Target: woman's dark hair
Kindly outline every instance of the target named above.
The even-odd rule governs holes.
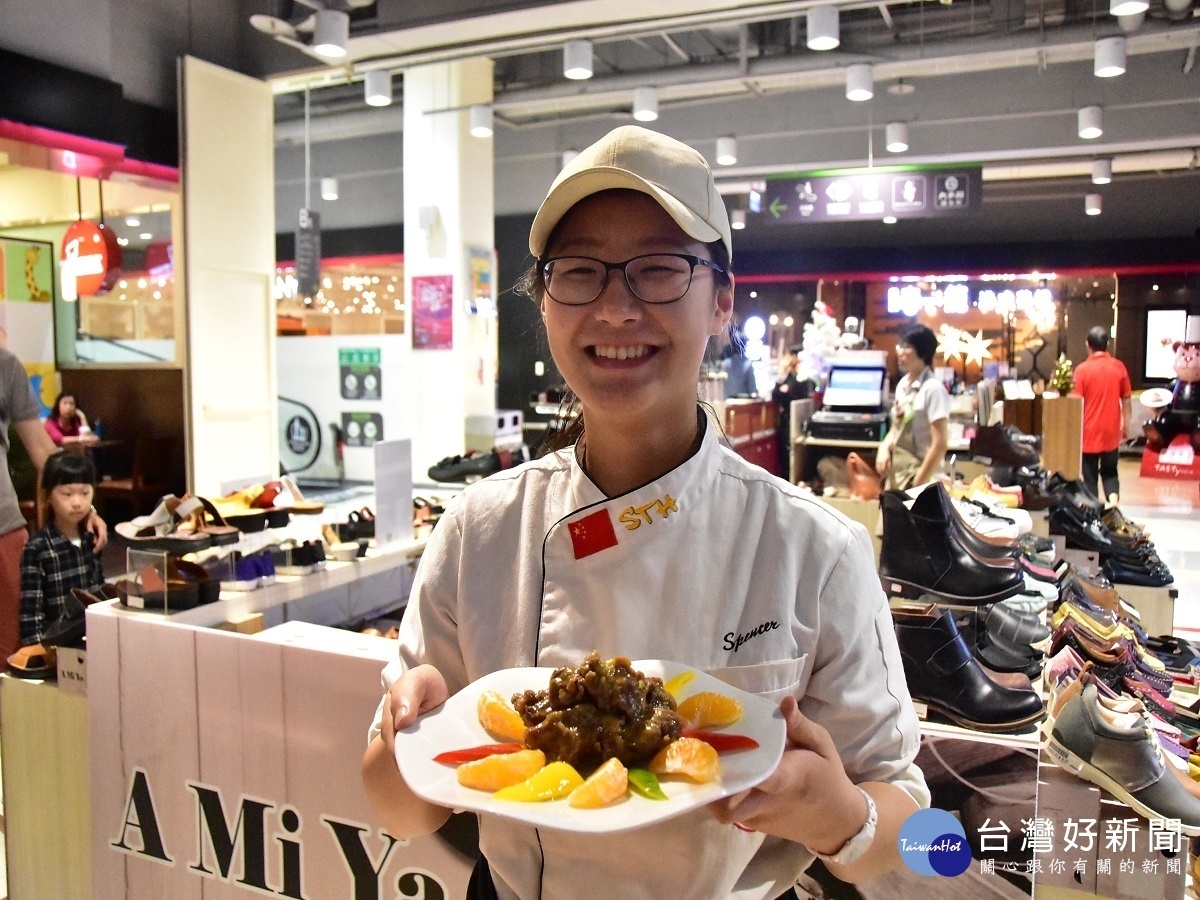
[[[65,391],[58,394],[54,401],[50,415],[50,419],[59,420],[61,416],[61,403],[64,398],[68,397],[75,398],[75,394],[70,391]],[[75,417],[78,417],[77,412]]]
[[[580,400],[565,383],[561,388],[562,396],[557,419],[547,429],[534,451],[534,457],[538,458],[577,443],[585,429]],[[545,288],[539,259],[520,276],[513,287],[514,292],[528,297],[540,305],[545,299]],[[719,240],[705,244],[713,261],[724,268],[724,272],[713,271],[714,284],[720,288],[729,288],[731,280],[732,269],[728,252],[723,242]],[[732,320],[724,332],[711,340],[705,358],[719,359],[727,346],[731,345],[734,325]]]
[[[937,338],[933,331],[925,325],[914,323],[901,329],[898,336],[900,342],[911,347],[927,366],[931,366],[937,346]]]
[[[53,488],[63,485],[85,484],[94,486],[96,482],[96,472],[94,464],[87,454],[60,450],[48,458],[43,468],[41,483],[42,490],[47,496]]]

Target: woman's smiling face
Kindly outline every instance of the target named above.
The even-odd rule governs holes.
[[[602,293],[591,304],[566,306],[546,296],[541,303],[551,352],[562,376],[582,402],[585,411],[622,418],[679,416],[681,409],[694,418],[698,374],[708,339],[727,326],[733,303],[732,283],[726,288],[714,281],[715,271],[697,265],[689,289],[678,301],[662,304],[647,304],[633,295],[620,271],[611,271]],[[653,197],[636,191],[614,190],[591,195],[578,203],[561,219],[547,247],[546,257],[583,256],[618,263],[646,253],[681,253],[712,259],[707,246],[685,234]]]

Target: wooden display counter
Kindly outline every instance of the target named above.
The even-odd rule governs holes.
[[[777,414],[775,403],[768,400],[734,400],[725,401],[723,429],[731,447],[742,457],[774,474],[782,476],[787,474],[779,471],[776,428]]]

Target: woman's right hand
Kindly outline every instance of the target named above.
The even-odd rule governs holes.
[[[381,735],[389,754],[394,758],[394,740],[396,732],[411,725],[418,717],[438,707],[448,699],[449,693],[445,680],[436,668],[428,664],[415,667],[407,671],[394,683],[386,694],[381,725]]]
[[[885,444],[881,444],[876,454],[875,461],[875,470],[881,477],[885,477],[891,464],[891,448]]]

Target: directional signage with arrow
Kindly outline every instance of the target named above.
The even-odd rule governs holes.
[[[899,218],[918,218],[968,214],[979,211],[982,200],[982,176],[980,166],[952,168],[880,168],[842,172],[828,172],[766,180],[762,200],[762,218],[769,223],[790,223],[810,221],[848,221],[879,220],[887,216]]]

